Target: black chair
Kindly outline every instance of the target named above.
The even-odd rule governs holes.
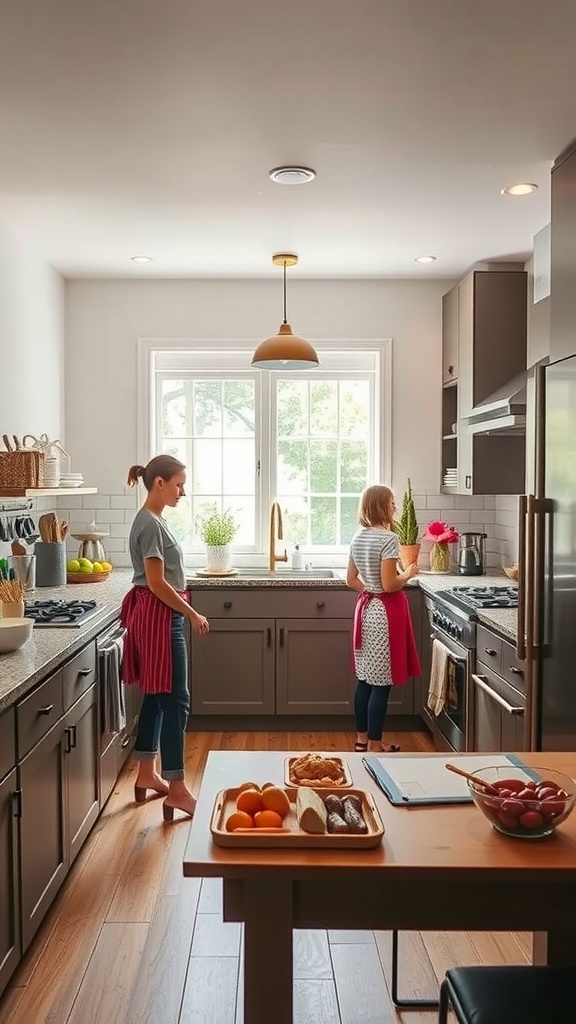
[[[450,1006],[460,1024],[567,1024],[576,1018],[576,967],[559,967],[505,966],[501,967],[459,967],[448,970],[440,989],[439,1024],[447,1024]]]
[[[398,995],[398,947],[399,935],[397,930],[392,930],[392,937],[391,978],[391,996],[393,1004],[398,1008],[403,1009],[436,1009],[439,1005],[438,999],[427,998],[415,999],[401,999]]]

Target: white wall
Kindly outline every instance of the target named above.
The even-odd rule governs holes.
[[[281,319],[281,280],[154,280],[70,280],[66,282],[66,443],[73,456],[73,467],[109,494],[124,483],[128,466],[137,459],[136,414],[136,346],[138,337],[209,339],[260,339],[275,332]],[[400,490],[409,474],[417,491],[437,490],[440,470],[441,296],[454,282],[295,280],[291,278],[288,287],[288,312],[294,331],[312,340],[331,338],[393,338],[393,434],[392,485]]]
[[[45,432],[54,437],[61,437],[64,430],[63,370],[64,332],[64,281],[28,244],[14,236],[4,225],[0,224],[0,377],[2,384],[0,403],[0,433],[35,434]]]

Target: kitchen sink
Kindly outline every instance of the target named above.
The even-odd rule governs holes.
[[[295,570],[279,570],[273,571],[263,568],[240,568],[235,578],[260,579],[275,579],[279,581],[285,580],[288,581],[296,579],[308,580],[321,579],[337,579],[341,578],[341,574],[337,571],[329,569]]]

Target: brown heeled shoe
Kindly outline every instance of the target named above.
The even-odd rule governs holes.
[[[154,799],[160,797],[165,797],[167,793],[167,789],[158,790],[154,787],[143,787],[136,785],[134,787],[134,801],[139,804],[147,801],[148,790],[152,793],[151,798]]]
[[[163,804],[163,818],[164,822],[172,822],[174,819],[174,811],[178,810],[192,818],[194,814],[196,806],[196,802],[192,811],[178,806],[168,805],[165,801]]]

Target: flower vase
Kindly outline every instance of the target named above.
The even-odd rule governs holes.
[[[449,573],[452,561],[450,547],[448,543],[442,542],[438,542],[433,544],[430,554],[430,568],[432,573]]]

